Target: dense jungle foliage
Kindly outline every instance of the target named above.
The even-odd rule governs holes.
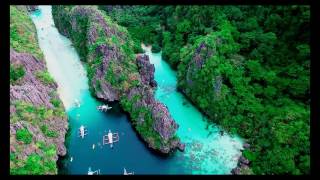
[[[244,138],[252,145],[244,151],[244,156],[251,161],[250,166],[255,174],[308,174],[310,170],[310,81],[310,36],[310,8],[306,6],[299,6],[293,5],[291,6],[99,6],[114,20],[121,25],[127,27],[136,44],[144,43],[152,46],[153,52],[162,51],[162,57],[177,71],[180,90],[213,121],[221,125],[230,132],[237,133]],[[135,52],[141,52],[140,48],[135,48]]]

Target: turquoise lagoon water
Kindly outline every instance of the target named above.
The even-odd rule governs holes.
[[[237,160],[241,153],[242,144],[242,140],[236,136],[232,136],[227,133],[220,137],[220,128],[213,124],[208,124],[200,112],[189,103],[181,93],[177,92],[176,87],[177,80],[175,73],[164,60],[161,59],[161,53],[151,53],[150,49],[144,47],[147,55],[149,55],[151,63],[155,65],[155,78],[158,83],[158,87],[155,94],[156,98],[167,106],[172,116],[180,126],[177,133],[181,140],[186,143],[186,147],[185,152],[176,152],[167,157],[161,156],[151,151],[138,136],[131,125],[129,117],[122,111],[118,104],[112,103],[113,108],[107,112],[101,112],[97,111],[96,106],[103,104],[91,96],[88,87],[88,81],[85,70],[85,64],[81,63],[77,54],[69,39],[58,33],[53,21],[51,11],[51,6],[40,6],[40,9],[32,14],[31,17],[36,27],[39,44],[45,56],[45,60],[47,64],[48,70],[59,86],[58,91],[59,95],[62,100],[68,115],[70,127],[66,141],[67,155],[59,160],[59,173],[64,174],[87,174],[89,166],[93,170],[100,170],[100,174],[123,174],[123,168],[130,172],[132,171],[136,174],[229,174],[231,169],[236,166]],[[102,144],[102,137],[109,129],[114,132],[118,132],[120,140],[114,144],[114,149]],[[82,124],[88,129],[88,134],[84,139],[78,138],[78,129]],[[81,107],[76,107],[74,103],[76,98],[81,102]]]

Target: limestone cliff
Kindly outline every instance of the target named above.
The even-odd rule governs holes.
[[[129,113],[134,127],[148,145],[152,148],[163,153],[168,153],[179,147],[181,150],[183,146],[175,135],[176,130],[178,126],[169,114],[167,107],[154,99],[154,87],[157,86],[153,76],[154,68],[150,63],[148,57],[144,56],[135,56],[133,52],[133,42],[126,29],[112,22],[110,18],[104,14],[94,6],[53,6],[53,15],[55,23],[60,32],[70,38],[79,53],[81,60],[86,62],[90,88],[93,95],[105,101],[119,101],[125,111]]]
[[[66,154],[66,149],[64,145],[65,137],[68,127],[67,116],[65,115],[64,108],[56,92],[57,85],[46,70],[46,65],[41,51],[38,45],[35,28],[28,14],[28,10],[34,10],[36,7],[12,6],[10,8],[10,174],[57,174],[57,168],[56,163],[59,154],[62,156]]]

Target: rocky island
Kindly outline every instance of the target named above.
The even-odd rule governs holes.
[[[119,101],[125,111],[129,113],[132,121],[132,124],[145,142],[147,142],[148,146],[157,151],[165,154],[173,151],[176,149],[184,150],[184,146],[175,134],[178,125],[172,118],[166,106],[154,99],[154,88],[156,84],[153,78],[154,68],[150,63],[147,56],[135,55],[133,51],[133,42],[126,29],[116,24],[96,7],[92,6],[53,6],[52,12],[55,24],[60,32],[71,39],[79,54],[82,61],[86,62],[88,76],[91,93],[98,98],[106,102]]]

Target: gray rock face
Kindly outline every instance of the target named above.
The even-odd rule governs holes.
[[[143,87],[139,87],[131,89],[130,91],[127,95],[129,99],[130,99],[136,95],[142,95],[142,99],[134,104],[134,108],[142,108],[142,107],[146,108],[151,109],[151,115],[154,121],[152,128],[157,132],[158,132],[163,141],[168,142],[170,138],[174,136],[176,131],[178,127],[178,125],[172,118],[166,106],[156,100],[155,100],[153,92],[151,88],[149,87],[144,86],[144,89]],[[176,149],[178,149],[182,151],[184,150],[184,144],[181,143],[180,140],[174,140],[165,145],[162,145],[160,149],[159,148],[160,152],[164,153],[168,153]],[[149,147],[153,148],[155,149],[154,145],[146,138],[145,140],[149,143]],[[145,118],[141,117],[138,123],[144,123],[144,119]]]
[[[173,137],[174,134],[178,127],[178,125],[172,118],[166,106],[161,103],[156,101],[156,102],[151,105],[152,107],[152,114],[154,118],[154,122],[153,127],[160,135],[164,140],[169,140],[169,138]]]
[[[249,169],[249,167],[250,161],[247,159],[242,155],[241,155],[238,160],[237,167],[233,168],[231,171],[232,174],[236,175],[240,175],[242,174],[241,170],[245,170],[244,171]],[[244,143],[243,146],[244,149],[246,149],[250,148],[250,144],[246,143]]]
[[[179,151],[183,152],[185,149],[185,144],[180,142],[180,140],[176,140],[172,141],[171,145],[172,143],[172,147],[177,147]]]
[[[37,79],[35,74],[36,72],[45,70],[45,65],[43,61],[39,61],[33,56],[29,54],[23,53],[18,53],[12,49],[10,51],[10,63],[17,65],[22,65],[25,70],[25,74],[23,79],[19,80],[18,84],[14,85],[10,85],[10,101],[20,100],[31,103],[37,106],[43,105],[48,108],[53,108],[53,106],[50,102],[50,98],[49,94],[50,94],[52,90],[57,88],[57,84],[45,85],[43,84]]]
[[[111,84],[105,81],[103,77],[95,76],[93,80],[92,79],[92,84],[94,84],[95,88],[98,80],[100,82],[101,90],[96,90],[96,95],[97,97],[106,101],[110,101],[110,102],[114,101],[118,101],[119,99],[119,92],[114,89],[111,85]]]
[[[175,133],[179,126],[173,119],[170,114],[167,107],[163,104],[155,100],[153,91],[149,90],[146,92],[140,91],[139,94],[145,94],[142,102],[144,103],[140,106],[150,107],[154,121],[153,128],[156,132],[158,132],[161,137],[164,141],[167,141],[174,136]],[[141,78],[141,82],[144,84],[147,89],[152,89],[158,85],[154,79],[154,74],[155,70],[154,65],[150,63],[148,55],[138,55],[136,59],[137,64],[139,69],[139,73]],[[178,140],[170,142],[169,147],[162,147],[161,151],[166,153],[170,151],[177,148],[183,152],[185,145]],[[132,97],[132,92],[128,94]]]
[[[12,49],[10,51],[10,63],[14,65],[19,65],[23,66],[25,70],[25,74],[23,78],[19,80],[14,84],[10,86],[10,103],[17,101],[22,101],[30,103],[36,107],[44,106],[49,109],[55,108],[50,102],[51,98],[59,99],[56,93],[51,93],[57,90],[57,84],[53,83],[48,85],[44,85],[35,75],[37,71],[42,71],[46,69],[45,61],[36,59],[35,57],[27,53],[19,53]],[[10,135],[15,136],[17,129],[27,128],[31,133],[36,141],[44,141],[48,144],[55,144],[57,148],[57,154],[62,156],[66,154],[66,149],[64,145],[65,139],[65,135],[67,131],[68,127],[67,117],[54,117],[52,118],[46,119],[44,123],[50,127],[50,129],[54,130],[59,133],[57,138],[48,138],[44,136],[39,127],[37,127],[28,122],[24,121],[19,121],[14,123],[10,123]],[[26,150],[24,151],[23,155],[27,155],[33,152],[35,152],[36,148],[30,146],[26,146]],[[10,105],[10,113],[11,115],[15,113],[16,109],[14,105]],[[18,143],[14,141],[10,144]]]
[[[140,75],[141,77],[142,83],[144,83],[146,85],[150,85],[151,87],[155,87],[157,86],[157,82],[154,79],[154,75],[155,69],[154,65],[150,63],[149,58],[147,55],[138,55],[136,59],[139,70]]]
[[[237,168],[232,169],[231,173],[234,175],[240,175],[241,173],[241,169],[239,167],[235,167]]]
[[[243,164],[248,165],[249,164],[249,160],[242,156],[240,156],[239,161],[240,164]]]
[[[203,65],[207,59],[207,57],[211,56],[213,54],[210,50],[209,52],[204,42],[200,44],[200,45],[196,50],[195,54],[193,56],[191,61],[189,62],[188,67],[186,74],[186,81],[190,87],[193,83],[192,77],[194,77],[194,76],[198,70],[202,68]]]
[[[237,167],[233,168],[231,171],[232,174],[237,175],[241,175],[241,173],[242,175],[241,170],[244,170],[249,169],[249,165],[250,161],[241,155],[238,160],[238,162]]]
[[[123,59],[122,55],[119,50],[112,46],[108,46],[105,44],[101,44],[96,47],[94,55],[88,55],[88,59],[84,60],[90,63],[95,60],[97,55],[100,54],[102,55],[102,63],[96,70],[90,83],[92,88],[93,88],[97,97],[105,101],[118,101],[120,97],[120,93],[108,82],[105,79],[110,61],[114,60],[119,61]],[[101,13],[94,8],[83,7],[81,6],[77,6],[72,10],[70,17],[70,23],[74,32],[79,32],[86,31],[87,41],[88,46],[93,45],[98,40],[99,36],[97,29],[100,28],[106,33],[104,34],[119,36],[124,37],[123,33],[119,32],[113,27],[108,25],[105,21],[102,13]],[[84,19],[88,19],[92,24],[89,29],[83,29],[81,25],[78,22],[78,18]],[[70,32],[63,31],[68,37]],[[100,84],[99,88],[97,84]]]

